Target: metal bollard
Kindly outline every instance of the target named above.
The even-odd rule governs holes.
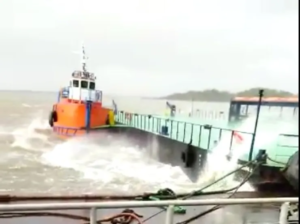
[[[173,224],[173,211],[174,207],[173,205],[169,205],[166,213],[166,220],[165,224]]]
[[[290,203],[286,202],[282,204],[281,207],[280,211],[279,224],[288,224],[288,218],[289,204]]]
[[[97,216],[96,212],[96,208],[94,207],[93,206],[90,210],[90,224],[96,224],[97,223],[97,219],[96,214]]]

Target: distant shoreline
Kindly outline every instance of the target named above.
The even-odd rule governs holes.
[[[258,92],[260,89],[264,89],[265,91],[265,97],[285,97],[298,96],[298,95],[287,91],[272,89],[262,88],[253,88],[247,90],[235,93],[234,93],[227,91],[222,91],[214,89],[201,91],[190,91],[183,93],[176,93],[161,97],[155,99],[175,100],[182,101],[192,101],[213,102],[229,102],[232,98],[237,96],[246,97],[253,97],[258,96]]]

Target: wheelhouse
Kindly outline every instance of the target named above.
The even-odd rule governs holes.
[[[67,87],[62,88],[59,94],[59,99],[64,98],[72,100],[87,101],[98,102],[102,102],[102,92],[97,90],[96,89],[96,78],[94,74],[86,71],[74,71],[72,74],[72,78],[71,78],[69,86]]]
[[[242,120],[243,119],[249,117],[249,116],[252,112],[256,112],[258,105],[259,101],[259,97],[236,97],[231,100],[230,104],[229,115],[229,122]],[[261,103],[261,107],[265,110],[270,111],[276,106],[279,117],[281,116],[284,108],[289,108],[291,111],[292,116],[296,117],[298,113],[299,100],[298,97],[286,97],[282,98],[278,97],[266,97],[262,99]]]

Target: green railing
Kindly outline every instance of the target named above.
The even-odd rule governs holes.
[[[122,124],[169,138],[195,146],[207,150],[211,150],[222,140],[222,147],[229,152],[231,151],[234,144],[235,143],[243,142],[243,148],[246,147],[244,143],[249,144],[249,152],[251,145],[251,141],[253,137],[252,133],[208,125],[209,124],[203,125],[191,122],[187,122],[170,118],[141,114],[130,113],[119,111],[115,117],[116,121]],[[286,163],[291,155],[297,150],[298,146],[292,143],[290,139],[298,139],[298,135],[281,134],[279,138],[283,136],[285,137],[284,141],[279,144],[275,142],[269,145],[265,148],[271,158],[276,159],[282,163]],[[246,154],[242,155],[240,159],[245,161],[249,160],[247,152]],[[259,149],[254,151],[254,155],[257,154]],[[238,139],[240,135],[242,139]]]
[[[174,120],[170,118],[171,119],[162,118],[157,116],[138,114],[130,113],[119,111],[115,118],[117,122],[126,125],[153,133],[162,135],[169,138],[182,142],[186,143],[190,143],[195,146],[208,150],[213,149],[221,139],[223,136],[227,136],[226,139],[230,136],[230,141],[227,141],[228,145],[223,145],[227,149],[231,149],[233,144],[235,140],[240,141],[236,135],[240,133],[250,135],[252,139],[252,133],[246,132],[236,131],[231,129],[227,129],[211,126],[213,125],[202,125],[194,123]]]

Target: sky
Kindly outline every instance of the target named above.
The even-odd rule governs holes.
[[[97,75],[97,89],[102,89],[104,93],[141,96],[161,96],[176,92],[183,92],[191,90],[220,89],[235,92],[258,86],[287,90],[298,94],[298,56],[299,21],[298,0],[156,0],[15,0],[0,0],[0,62],[1,74],[0,89],[19,90],[55,91],[68,84],[73,71],[80,68],[80,56],[73,52],[80,51],[80,44],[84,41],[89,60],[87,65],[89,70]]]

